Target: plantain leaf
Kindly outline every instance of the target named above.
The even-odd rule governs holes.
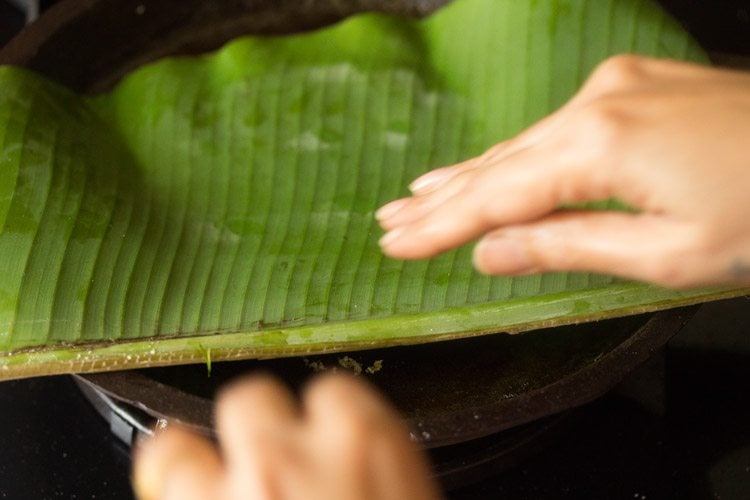
[[[404,194],[407,182],[424,171],[472,156],[549,113],[569,98],[596,64],[612,53],[635,52],[704,61],[703,53],[673,21],[647,0],[457,0],[424,22],[367,14],[320,31],[296,36],[240,39],[209,56],[163,60],[134,72],[110,94],[84,98],[25,70],[0,68],[0,353],[0,378],[193,362],[272,356],[423,342],[501,331],[510,332],[640,312],[739,294],[740,290],[706,289],[677,292],[600,275],[559,273],[517,278],[488,278],[473,271],[466,247],[427,262],[400,262],[384,258],[376,245],[380,234],[372,215],[376,207]]]

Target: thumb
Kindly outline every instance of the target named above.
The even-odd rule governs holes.
[[[498,275],[520,275],[546,271],[582,271],[603,273],[675,287],[685,286],[701,280],[702,276],[692,276],[703,267],[694,265],[695,259],[690,250],[696,248],[694,233],[688,225],[650,214],[584,211],[580,212],[560,212],[531,223],[503,228],[486,234],[476,247],[474,253],[475,265],[481,272]]]

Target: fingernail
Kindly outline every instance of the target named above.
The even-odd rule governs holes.
[[[386,247],[390,245],[394,242],[401,237],[404,232],[404,227],[398,227],[386,233],[379,241],[380,247]]]
[[[434,187],[440,183],[444,177],[443,172],[433,171],[418,178],[409,185],[409,188],[412,193],[422,193]]]
[[[487,237],[479,242],[475,248],[474,257],[475,266],[479,269],[500,269],[500,273],[505,274],[522,275],[533,274],[539,271],[537,267],[531,259],[525,247],[516,240],[503,236],[496,237]],[[488,266],[482,265],[486,261],[491,261],[495,264]]]
[[[383,220],[388,218],[394,215],[404,207],[408,203],[408,199],[401,199],[390,202],[379,209],[375,212],[375,218],[378,220]]]

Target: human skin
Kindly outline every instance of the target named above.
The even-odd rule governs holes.
[[[428,258],[481,237],[474,253],[475,266],[484,273],[514,275],[551,271],[586,271],[606,273],[677,288],[711,284],[750,284],[750,75],[739,71],[721,70],[681,62],[620,55],[603,63],[568,105],[518,136],[498,145],[476,158],[428,173],[411,184],[413,196],[386,205],[376,215],[387,232],[380,242],[385,254],[400,259]],[[616,197],[639,212],[560,210],[561,206]]]
[[[596,271],[677,287],[707,284],[750,284],[750,76],[745,73],[633,56],[619,56],[603,63],[570,102],[551,116],[477,158],[426,174],[410,185],[414,196],[385,205],[376,215],[387,232],[381,241],[383,251],[392,257],[408,259],[427,258],[481,237],[475,249],[475,264],[482,272],[511,275],[554,270]],[[360,380],[328,376],[315,382],[303,398],[302,411],[285,388],[266,377],[242,382],[225,392],[218,402],[219,448],[180,428],[171,429],[142,447],[135,457],[134,483],[142,500],[211,498],[272,500],[319,499],[424,500],[440,498],[424,460],[407,438],[408,432],[390,407]],[[638,213],[560,210],[560,206],[615,197],[638,209]]]
[[[171,428],[137,448],[134,461],[134,489],[141,500],[399,500],[435,500],[441,497],[430,475],[425,459],[410,440],[407,427],[392,408],[367,384],[353,377],[339,374],[319,377],[305,390],[299,403],[286,387],[271,377],[257,377],[235,383],[218,397],[216,420],[218,447],[205,438],[178,427]]]

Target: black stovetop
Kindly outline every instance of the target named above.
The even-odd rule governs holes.
[[[620,389],[570,414],[560,429],[527,459],[504,469],[489,467],[483,472],[487,478],[449,493],[451,500],[486,499],[528,500],[563,499],[750,499],[750,303],[746,298],[707,305],[650,365],[632,375]],[[69,376],[0,383],[0,499],[130,499],[128,450],[110,431],[107,423],[92,409]],[[709,49],[727,53],[750,54],[750,0],[663,0]],[[23,16],[4,0],[0,0],[0,46],[23,25]]]

